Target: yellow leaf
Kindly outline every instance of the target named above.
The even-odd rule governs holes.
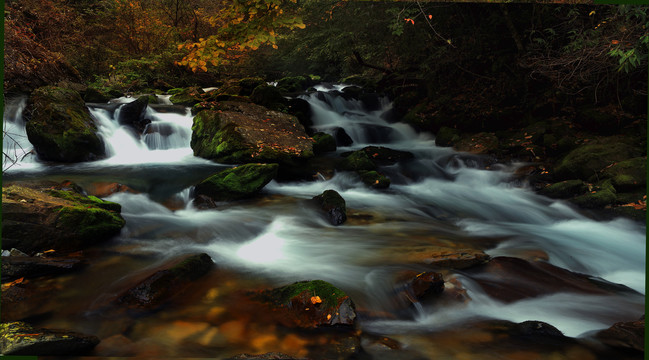
[[[322,303],[322,301],[320,297],[318,296],[312,296],[310,300],[311,300],[312,304]]]
[[[595,15],[594,14],[597,12],[593,10],[593,12],[592,10],[589,14],[589,16]]]
[[[205,72],[207,72],[207,67],[205,66],[201,66],[201,69]]]

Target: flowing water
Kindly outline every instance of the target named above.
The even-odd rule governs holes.
[[[120,182],[139,193],[119,192],[105,198],[121,204],[126,225],[117,238],[85,252],[92,265],[82,272],[57,278],[59,290],[39,311],[49,313],[37,325],[69,328],[93,333],[130,356],[231,356],[235,354],[283,351],[302,357],[312,340],[305,334],[286,334],[274,327],[236,313],[239,290],[274,287],[302,280],[325,279],[349,293],[357,306],[361,330],[398,339],[406,348],[430,358],[487,358],[479,336],[467,338],[472,323],[481,319],[498,319],[518,322],[533,320],[548,322],[570,337],[582,337],[620,321],[636,321],[644,312],[645,266],[645,225],[622,219],[594,221],[566,203],[542,197],[512,179],[514,170],[522,164],[493,166],[487,171],[478,157],[435,146],[433,135],[416,133],[406,125],[388,121],[391,105],[385,98],[370,111],[361,101],[339,97],[340,85],[302,96],[311,105],[314,129],[335,135],[342,128],[354,142],[338,149],[337,153],[378,145],[412,152],[416,158],[380,168],[393,182],[387,191],[368,189],[354,173],[338,172],[331,178],[308,182],[279,183],[272,180],[257,199],[219,205],[215,210],[197,210],[191,203],[192,186],[202,179],[229,166],[194,157],[190,145],[192,117],[189,111],[168,105],[149,106],[146,115],[151,121],[142,135],[117,123],[121,105],[133,99],[117,99],[110,104],[88,104],[110,156],[103,160],[71,165],[44,163],[31,154],[21,115],[26,99],[9,100],[4,115],[4,129],[13,136],[3,142],[3,150],[20,160],[5,172],[5,181],[32,179],[72,180],[87,189],[100,182]],[[520,274],[514,272],[479,274],[458,270],[444,270],[445,282],[463,290],[468,301],[409,304],[396,296],[400,272],[431,270],[404,255],[409,250],[434,246],[480,249],[493,257],[543,258],[554,266],[587,275],[614,289],[604,294],[564,290],[510,300],[495,296],[483,287],[485,281],[515,284]],[[101,307],[142,277],[180,255],[206,251],[220,270],[193,284],[190,292],[162,311],[142,316],[116,312],[102,313]],[[337,190],[346,201],[349,219],[343,226],[332,226],[304,201],[329,189]]]

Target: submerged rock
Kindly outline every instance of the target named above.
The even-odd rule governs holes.
[[[93,196],[86,196],[72,191],[41,189],[14,185],[2,188],[2,237],[3,247],[9,248],[14,247],[29,254],[50,249],[68,251],[75,251],[106,240],[119,233],[125,222],[120,215],[121,208],[119,204],[102,200]]]
[[[329,283],[321,280],[299,282],[271,290],[262,292],[258,298],[277,312],[281,323],[286,327],[313,328],[332,326],[354,326],[356,317],[355,306],[351,299],[346,293]]]
[[[1,266],[2,281],[7,281],[22,278],[32,278],[45,275],[55,275],[75,271],[84,267],[88,264],[78,258],[60,257],[53,257],[3,256]]]
[[[246,164],[240,166],[222,171],[204,180],[195,187],[195,194],[197,197],[206,196],[217,201],[228,201],[241,199],[250,197],[256,194],[267,184],[277,176],[278,164]]]
[[[388,188],[391,182],[389,178],[375,171],[357,171],[361,179],[366,186],[377,189],[384,189]]]
[[[156,272],[142,281],[134,287],[126,291],[123,295],[118,298],[118,302],[132,306],[150,309],[161,304],[164,301],[181,292],[188,282],[195,280],[209,272],[213,265],[213,262],[209,255],[204,253],[187,257],[179,263],[169,268],[162,270]]]
[[[319,206],[321,210],[325,212],[330,223],[334,225],[340,225],[345,222],[347,218],[345,201],[339,193],[334,190],[326,190],[321,194],[312,198]]]
[[[48,86],[39,88],[33,91],[29,100],[28,109],[25,113],[27,122],[26,131],[29,141],[33,144],[34,148],[41,159],[46,160],[64,162],[78,162],[96,160],[106,155],[103,141],[96,134],[97,128],[81,96],[73,90],[58,87]]]
[[[50,329],[36,329],[24,322],[10,322],[0,324],[0,352],[4,355],[58,356],[83,355],[87,355],[100,341],[96,336],[88,335],[66,330]]]

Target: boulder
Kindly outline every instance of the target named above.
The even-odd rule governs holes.
[[[413,159],[415,155],[410,152],[406,151],[394,150],[386,147],[378,146],[368,146],[360,150],[367,154],[372,161],[379,165],[391,165],[396,163],[400,161]]]
[[[412,264],[422,264],[437,268],[465,269],[485,263],[490,259],[489,255],[478,249],[449,247],[433,245],[417,245],[411,246],[386,247],[383,252],[383,256],[377,259],[382,263],[397,264],[407,263]]]
[[[615,163],[608,167],[602,170],[600,178],[605,179],[610,178],[616,190],[623,191],[631,191],[640,188],[644,188],[646,184],[646,178],[647,172],[646,167],[647,157],[637,157],[631,159],[625,160]]]
[[[278,164],[247,164],[225,170],[211,176],[195,186],[195,193],[196,197],[205,196],[217,201],[231,201],[250,197],[256,194],[267,184],[277,176]]]
[[[157,271],[127,291],[116,300],[120,303],[134,307],[150,309],[159,305],[173,296],[181,292],[187,286],[189,282],[197,279],[209,272],[213,265],[213,262],[209,255],[203,253],[187,257],[177,264],[169,268]]]
[[[326,190],[321,194],[312,198],[313,201],[317,203],[319,207],[326,215],[330,223],[335,226],[340,225],[347,220],[345,200],[341,197],[339,193],[334,190]]]
[[[607,206],[615,204],[617,201],[616,189],[612,184],[612,180],[605,180],[592,189],[594,190],[571,199],[571,202],[583,208],[603,208]]]
[[[167,93],[173,95],[168,99],[175,105],[181,105],[185,106],[190,107],[202,101],[202,95],[204,92],[201,88],[197,87],[189,87],[191,88],[177,89],[170,89]]]
[[[359,176],[365,185],[371,188],[378,189],[384,189],[388,188],[391,182],[389,178],[381,174],[376,171],[358,171]]]
[[[33,278],[46,275],[56,275],[75,271],[85,267],[87,263],[78,258],[64,257],[56,257],[2,256],[1,269],[2,281],[9,281],[21,278]]]
[[[364,150],[358,150],[348,155],[339,165],[339,170],[354,171],[371,171],[377,168],[376,164]]]
[[[101,90],[90,87],[88,87],[82,94],[83,99],[85,102],[92,103],[106,103],[111,100],[111,97],[107,94],[102,91]]]
[[[71,191],[31,188],[14,185],[3,188],[2,195],[2,246],[8,248],[16,248],[28,254],[51,249],[66,251],[75,251],[106,240],[119,233],[125,222],[120,215],[121,205],[102,200],[92,196],[87,196]]]
[[[310,84],[310,79],[303,76],[294,76],[292,77],[287,77],[280,79],[277,83],[277,87],[281,92],[286,94],[289,93],[293,93],[305,91]]]
[[[584,194],[588,189],[587,185],[581,180],[573,179],[575,180],[568,180],[552,184],[540,190],[539,193],[548,197],[553,198],[565,199]]]
[[[136,100],[121,106],[118,119],[119,124],[129,126],[135,129],[138,134],[142,134],[147,124],[148,124],[152,121],[145,118],[146,110],[149,103],[149,99],[148,96],[141,96]]]
[[[249,96],[253,93],[254,89],[261,85],[265,85],[266,83],[264,79],[260,77],[250,77],[248,78],[244,78],[238,81],[238,85],[240,90],[238,95],[245,96]]]
[[[320,132],[319,132],[312,135],[314,141],[313,148],[314,154],[318,155],[327,152],[332,152],[336,150],[336,142],[332,135]]]
[[[95,336],[87,335],[71,331],[54,329],[36,329],[24,322],[11,322],[0,324],[0,352],[4,355],[58,356],[86,355],[101,341]]]
[[[573,179],[579,179],[587,181],[592,178],[597,178],[602,170],[615,163],[633,158],[638,156],[642,156],[641,150],[633,145],[633,139],[627,139],[619,137],[608,137],[584,144],[569,152],[566,156],[559,160],[554,170],[554,175],[557,180]]]
[[[620,322],[616,323],[606,330],[599,331],[596,335],[598,339],[606,344],[614,347],[631,349],[644,352],[645,332],[645,327],[644,314],[639,320],[628,322]]]
[[[232,164],[251,163],[277,163],[291,167],[298,167],[306,160],[313,156],[313,141],[306,133],[303,127],[294,116],[271,110],[255,104],[238,102],[221,102],[218,110],[204,110],[197,114],[193,122],[191,145],[195,155],[222,163]]]
[[[249,98],[256,104],[275,110],[281,110],[285,108],[287,100],[283,96],[279,89],[274,86],[265,84],[262,84],[254,88]]]
[[[305,130],[309,135],[313,135],[313,129],[312,131],[313,122],[311,118],[312,113],[311,106],[308,101],[300,98],[291,98],[287,100],[288,113],[296,117],[300,123],[304,126]]]
[[[355,306],[350,297],[343,291],[329,283],[321,280],[297,282],[283,287],[261,292],[257,298],[270,307],[272,311],[277,312],[282,325],[294,328],[318,328],[332,326],[349,327],[355,325],[356,315]]]
[[[339,146],[349,146],[353,144],[353,140],[346,132],[343,128],[336,128],[334,132],[334,136],[336,140],[336,144]]]
[[[459,141],[454,144],[454,148],[458,151],[471,153],[474,154],[487,154],[494,153],[498,149],[499,141],[494,133],[483,132],[475,134],[469,134],[461,136]]]
[[[96,135],[97,128],[82,98],[77,92],[63,88],[48,86],[39,88],[33,91],[30,97],[25,115],[27,121],[26,132],[29,140],[33,145],[39,157],[45,160],[64,162],[78,162],[95,160],[105,156],[105,149],[103,141]]]

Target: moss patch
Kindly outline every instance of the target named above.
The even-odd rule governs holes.
[[[356,171],[360,171],[364,170],[368,171],[375,170],[377,166],[370,158],[366,152],[362,150],[359,150],[354,152],[345,158],[341,163],[339,167],[341,170]]]
[[[245,198],[252,196],[258,192],[269,182],[277,176],[278,164],[248,164],[222,171],[208,178],[196,186],[196,195],[205,195],[217,201],[227,201]]]
[[[56,223],[56,227],[71,233],[70,238],[91,239],[95,237],[100,238],[109,237],[118,234],[125,223],[124,219],[119,215],[107,210],[101,208],[90,206],[74,206],[72,207],[64,207],[59,210],[59,215]]]

